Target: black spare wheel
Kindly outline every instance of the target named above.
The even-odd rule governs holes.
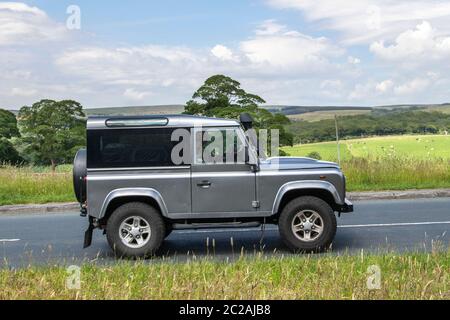
[[[86,200],[87,189],[86,187],[87,165],[87,156],[86,149],[80,149],[75,156],[74,160],[73,169],[73,181],[75,194],[77,199],[79,203],[84,203]]]

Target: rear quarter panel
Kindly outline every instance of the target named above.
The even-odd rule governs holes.
[[[87,189],[88,199],[87,199],[89,215],[97,218],[101,218],[102,207],[109,194],[115,190],[126,188],[150,188],[154,189],[160,193],[167,208],[168,214],[187,213],[191,212],[191,188],[190,177],[191,175],[189,167],[174,167],[176,168],[162,169],[104,170],[88,169]]]

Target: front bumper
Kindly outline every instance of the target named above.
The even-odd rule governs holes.
[[[352,202],[351,202],[347,199],[346,198],[343,205],[340,205],[340,209],[339,211],[343,213],[348,213],[353,212],[353,206]]]

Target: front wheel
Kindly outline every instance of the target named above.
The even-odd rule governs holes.
[[[113,212],[107,223],[107,239],[109,244],[115,253],[117,257],[134,258],[145,258],[149,256],[154,255],[161,245],[166,232],[164,222],[159,212],[153,207],[147,204],[138,202],[123,204]]]
[[[294,252],[320,252],[329,248],[333,240],[336,233],[337,225],[336,218],[333,210],[326,202],[319,198],[310,196],[303,196],[293,200],[286,205],[280,215],[279,220],[279,229],[280,235],[286,245]]]

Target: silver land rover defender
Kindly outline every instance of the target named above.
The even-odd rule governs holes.
[[[155,254],[162,243],[172,230],[183,229],[255,227],[264,223],[278,225],[280,235],[284,242],[291,250],[301,252],[316,252],[328,249],[336,233],[336,213],[353,212],[353,206],[346,198],[344,175],[337,164],[308,158],[280,157],[265,158],[245,132],[251,127],[251,118],[244,114],[240,122],[233,120],[180,115],[165,116],[115,117],[92,117],[87,120],[87,148],[80,150],[75,157],[73,174],[76,197],[81,206],[81,216],[88,216],[89,226],[85,234],[84,247],[91,245],[93,230],[97,228],[103,230],[112,249],[118,257],[145,257]],[[219,144],[219,148],[210,146],[211,142],[221,142],[218,133],[223,134],[227,141]]]

